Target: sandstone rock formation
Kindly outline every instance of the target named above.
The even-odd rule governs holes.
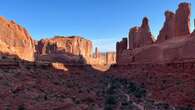
[[[179,7],[176,12],[176,21],[175,19],[176,25],[176,36],[182,36],[189,35],[190,33],[190,24],[191,8],[191,4],[187,3],[181,3],[179,6]]]
[[[35,49],[34,42],[31,37],[28,33],[26,29],[21,26],[17,24],[13,21],[9,21],[4,18],[5,17],[0,17],[0,51],[1,54],[11,55],[15,55],[24,60],[33,61],[34,59],[34,51]]]
[[[176,14],[174,14],[174,13],[170,11],[166,11],[165,14],[165,20],[166,18],[163,28],[161,30],[157,40],[157,43],[160,43],[172,38],[177,37],[185,37],[185,36],[190,34],[190,23],[191,9],[191,5],[188,3],[181,3],[179,6],[179,7],[176,12]]]
[[[117,43],[117,64],[143,63],[165,63],[179,61],[183,62],[187,60],[193,60],[195,55],[194,50],[195,46],[193,43],[195,40],[193,36],[195,35],[194,33],[190,34],[190,23],[191,9],[191,5],[188,3],[181,3],[178,8],[175,15],[174,13],[170,11],[166,11],[165,14],[166,19],[163,27],[161,30],[156,42],[153,43],[148,23],[148,19],[144,18],[143,22],[141,27],[133,27],[129,33],[129,42],[128,40],[129,49],[120,46],[120,43]]]
[[[174,13],[170,11],[166,11],[165,14],[166,19],[164,25],[159,34],[158,38],[156,42],[158,43],[163,42],[174,37],[175,37],[176,34],[175,31],[176,33],[175,28],[175,14]]]
[[[85,57],[90,57],[92,53],[92,42],[81,37],[75,36],[65,37],[61,36],[57,36],[51,39],[44,39],[39,41],[38,44],[38,51],[37,51],[40,55],[51,54],[69,53],[75,55],[81,55]]]
[[[122,41],[118,42],[117,41],[116,48],[116,61],[119,62],[117,60],[121,59],[120,58],[120,54],[124,51],[122,50],[127,50],[127,38],[123,38]]]
[[[114,52],[106,52],[106,64],[115,64],[116,62],[116,53]]]
[[[56,36],[56,37],[49,39],[44,39],[39,41],[38,44],[37,49],[38,59],[41,60],[51,60],[65,62],[82,62],[84,63],[86,61],[81,61],[82,60],[86,60],[92,56],[92,42],[81,37],[75,36],[66,37]]]
[[[98,48],[96,46],[95,51],[95,58],[100,58],[100,54]]]
[[[145,45],[149,45],[153,43],[154,41],[151,33],[150,30],[148,19],[148,18],[145,17],[142,22],[142,23],[141,27],[134,27],[130,29],[129,36],[129,49],[133,49],[145,46]]]
[[[116,62],[116,52],[101,52],[97,49],[99,48],[95,48],[95,52],[93,56],[93,58],[91,58],[89,64],[96,65],[109,65],[117,63]]]
[[[115,55],[116,54],[107,53],[109,54],[107,58],[106,55],[106,54],[99,52],[98,48],[95,49],[95,55],[93,55],[92,48],[92,42],[81,37],[75,36],[65,37],[61,36],[63,37],[56,37],[49,39],[44,39],[39,41],[37,46],[37,53],[36,51],[37,56],[37,60],[40,61],[59,62],[63,63],[76,64],[100,64],[98,65],[107,64],[111,64],[116,62]]]

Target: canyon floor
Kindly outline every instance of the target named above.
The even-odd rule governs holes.
[[[180,73],[178,68],[177,71],[169,68],[160,70],[156,68],[151,70],[152,67],[142,68],[141,70],[139,66],[120,66],[114,65],[109,68],[108,66],[74,65],[64,65],[67,70],[61,70],[54,68],[50,63],[46,64],[27,62],[21,61],[23,62],[0,62],[0,110],[193,110],[193,106],[195,105],[195,78],[190,72]]]

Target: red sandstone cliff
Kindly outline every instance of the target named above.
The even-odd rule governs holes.
[[[179,3],[179,7],[176,12],[176,13],[175,17],[176,15],[176,21],[175,19],[176,25],[176,36],[182,36],[189,35],[190,33],[190,25],[191,9],[191,4],[187,3],[181,3],[180,5]]]
[[[81,37],[76,36],[72,36],[70,37],[56,37],[49,39],[44,39],[39,41],[36,47],[37,51],[37,60],[53,62],[57,62],[73,64],[81,64],[85,63],[90,64],[96,64],[100,65],[107,64],[112,64],[116,62],[116,58],[115,60],[116,54],[114,53],[108,52],[104,54],[100,53],[96,47],[96,52],[94,56],[92,54],[92,42]]]
[[[164,42],[166,40],[176,37],[185,37],[185,36],[190,34],[190,23],[191,9],[191,5],[187,3],[181,3],[179,6],[179,7],[176,12],[176,14],[174,14],[174,13],[170,11],[166,11],[165,14],[165,22],[163,28],[161,30],[156,42],[159,43]]]
[[[58,37],[55,37],[51,39],[44,39],[39,41],[38,44],[38,53],[42,55],[46,54],[59,53],[69,53],[75,55],[84,55],[82,56],[87,57],[91,56],[92,52],[92,42],[81,37],[76,36],[64,37],[56,36]]]
[[[131,28],[130,32],[129,33],[129,49],[132,49],[142,47],[146,45],[149,45],[153,43],[154,41],[151,33],[150,30],[148,18],[145,17],[142,22],[142,23],[141,27],[135,27]]]
[[[119,61],[121,58],[121,56],[120,56],[123,51],[126,50],[127,50],[127,38],[123,38],[122,41],[118,42],[117,41],[116,48],[116,62],[120,62]]]
[[[35,49],[34,42],[31,37],[28,33],[26,29],[21,26],[17,24],[13,21],[9,21],[4,18],[5,17],[0,17],[0,53],[2,54],[11,55],[15,55],[22,59],[30,61],[33,61],[34,59],[34,51]]]
[[[194,44],[195,40],[194,38],[194,34],[190,34],[190,23],[191,9],[191,5],[188,3],[181,3],[178,8],[175,15],[173,12],[167,11],[166,10],[165,15],[166,19],[163,27],[161,30],[156,42],[152,43],[150,31],[149,30],[148,21],[146,18],[144,19],[141,27],[131,29],[128,41],[129,44],[127,44],[126,38],[122,41],[117,43],[117,63],[120,64],[141,63],[141,64],[146,63],[162,63],[179,61],[194,60],[195,58],[195,54],[194,50],[195,46]],[[145,42],[143,41],[148,41],[150,42]],[[129,45],[129,48],[126,46]],[[144,39],[148,38],[148,40]]]
[[[80,60],[88,60],[88,58],[92,56],[92,42],[83,38],[76,36],[72,36],[68,37],[56,37],[49,39],[44,39],[39,41],[38,44],[37,49],[38,59],[41,60],[56,60],[62,62],[72,62],[70,63],[76,62],[80,62]],[[86,61],[82,61],[83,63]]]

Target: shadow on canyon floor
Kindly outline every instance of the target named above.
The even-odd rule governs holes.
[[[57,69],[50,63],[38,62],[30,62],[21,60],[16,57],[12,56],[11,59],[4,56],[0,62],[0,108],[4,110],[71,110],[141,110],[145,109],[152,110],[175,110],[174,106],[171,106],[164,101],[155,101],[147,97],[156,90],[156,93],[161,93],[158,89],[160,84],[164,88],[170,85],[169,81],[175,80],[174,76],[172,80],[170,77],[162,76],[162,81],[166,79],[165,84],[161,84],[161,80],[151,70],[149,74],[146,70],[136,69],[127,69],[130,67],[119,67],[115,65],[115,67],[106,72],[99,71],[95,69],[90,65],[70,65],[64,64],[63,66],[67,68],[67,70]],[[177,110],[192,110],[190,105],[186,105],[186,107],[175,108]],[[178,90],[173,88],[171,91],[175,92]],[[155,78],[149,80],[148,77]],[[151,87],[147,85],[155,85]],[[177,81],[179,79],[176,77]],[[131,76],[124,76],[129,75]]]
[[[69,64],[75,65],[76,64],[86,64],[87,62],[83,56],[81,55],[75,55],[70,53],[62,52],[57,52],[53,54],[40,55],[36,55],[36,60],[38,61],[51,62],[55,62]]]

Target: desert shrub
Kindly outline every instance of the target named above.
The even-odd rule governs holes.
[[[116,88],[112,86],[107,90],[107,94],[110,94],[111,95],[116,93]]]
[[[131,83],[128,83],[127,89],[128,87],[128,92],[129,94],[133,94],[135,97],[140,98],[145,97],[146,93],[145,89],[144,88],[144,87],[139,86],[134,83],[130,82]]]
[[[117,98],[115,96],[109,95],[111,96],[107,96],[106,100],[106,104],[111,105],[117,104]]]
[[[26,110],[24,106],[25,105],[22,105],[18,106],[17,110]]]
[[[145,97],[146,93],[145,89],[141,88],[137,88],[135,92],[134,93],[135,97],[140,98]]]
[[[130,93],[136,92],[137,88],[135,84],[131,82],[130,81],[127,85],[128,91]]]
[[[103,109],[106,110],[114,110],[112,106],[108,105]]]
[[[187,105],[189,106],[181,107],[180,107],[175,110],[193,110],[193,107],[191,105]]]

